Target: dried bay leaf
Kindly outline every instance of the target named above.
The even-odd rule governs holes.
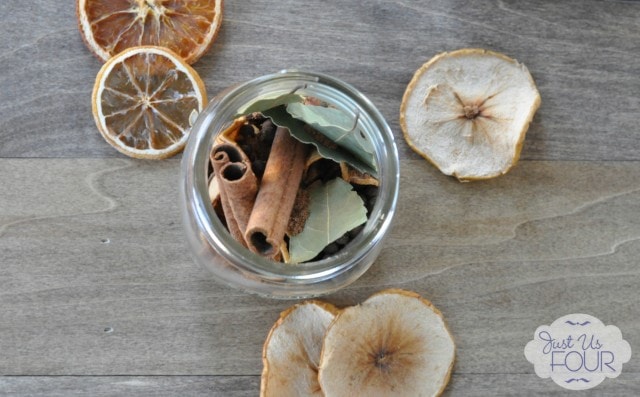
[[[248,106],[240,111],[237,116],[247,115],[256,112],[260,112],[280,106],[298,102],[302,102],[304,99],[302,96],[294,93],[290,93],[282,95],[272,98],[261,99],[252,103]]]
[[[266,117],[270,118],[276,126],[287,128],[293,137],[302,142],[315,146],[321,156],[325,158],[330,159],[338,163],[345,162],[364,173],[368,173],[372,175],[377,175],[376,169],[352,154],[320,132],[316,131],[304,122],[295,118],[287,112],[287,109],[283,105],[263,111],[262,114]]]
[[[297,103],[289,103],[286,110],[295,118],[303,121],[319,131],[332,141],[349,151],[356,157],[368,165],[371,169],[376,169],[373,144],[360,129],[356,128],[356,120],[342,110],[332,107],[317,106],[309,104]]]
[[[298,263],[310,260],[317,256],[325,247],[339,238],[347,232],[367,221],[367,211],[363,201],[350,184],[340,178],[336,178],[323,185],[318,182],[310,187],[309,216],[301,233],[290,238],[289,245],[289,263]]]

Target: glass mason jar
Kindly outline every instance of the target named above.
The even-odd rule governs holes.
[[[399,186],[399,163],[397,150],[391,130],[381,114],[368,99],[353,87],[335,78],[321,74],[292,71],[283,71],[278,73],[263,76],[227,89],[214,98],[196,120],[183,156],[180,195],[183,222],[190,250],[195,261],[210,270],[219,281],[242,290],[270,297],[289,299],[316,296],[333,292],[352,283],[370,267],[379,253],[395,212]],[[315,97],[345,111],[358,121],[358,126],[373,142],[378,169],[379,188],[377,200],[361,233],[335,255],[321,260],[299,264],[290,264],[275,262],[255,254],[236,242],[215,214],[208,191],[208,173],[209,155],[217,135],[230,125],[238,111],[258,99],[273,97],[294,91],[298,94]]]

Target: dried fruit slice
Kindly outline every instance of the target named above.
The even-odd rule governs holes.
[[[148,46],[131,48],[110,59],[99,72],[94,86],[92,98],[92,110],[97,126],[105,140],[121,152],[134,158],[161,159],[174,155],[183,149],[195,117],[203,108],[206,103],[206,94],[204,84],[196,72],[177,55],[169,50],[159,47]]]
[[[199,0],[181,1],[159,0],[77,0],[77,15],[79,27],[85,43],[94,54],[104,61],[126,49],[136,46],[152,45],[166,47],[180,55],[187,63],[192,64],[208,50],[218,31],[222,20],[222,0]]]
[[[401,106],[400,122],[407,142],[415,151],[431,162],[445,174],[454,176],[461,180],[487,179],[506,173],[518,160],[527,129],[540,103],[540,97],[533,79],[525,66],[502,54],[480,49],[464,49],[437,55],[419,69],[407,87]]]
[[[340,310],[329,304],[317,301],[308,301],[296,305],[284,311],[271,330],[265,342],[263,350],[263,368],[261,384],[261,396],[293,397],[304,396],[323,396],[318,382],[317,373],[323,339],[327,328]]]
[[[375,294],[360,305],[344,309],[328,329],[325,338],[320,362],[319,381],[323,391],[327,397],[338,396],[435,396],[440,394],[448,382],[455,356],[455,347],[441,314],[432,304],[415,293],[403,290],[391,289]]]

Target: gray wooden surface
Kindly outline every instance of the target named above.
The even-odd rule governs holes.
[[[640,1],[563,1],[285,1],[245,0],[226,3],[223,28],[211,51],[196,64],[211,96],[229,85],[287,67],[330,73],[358,87],[382,110],[396,134],[402,161],[402,179],[397,219],[377,263],[354,285],[325,299],[341,306],[356,303],[384,287],[401,287],[419,291],[443,311],[457,343],[457,360],[447,396],[569,395],[549,380],[538,379],[522,352],[536,327],[569,313],[586,312],[620,328],[634,350],[640,352],[640,127]],[[185,247],[177,205],[179,159],[157,162],[134,161],[117,154],[98,134],[91,115],[90,92],[101,63],[86,50],[76,28],[74,2],[4,0],[0,2],[0,376],[0,396],[220,395],[243,396],[258,395],[262,341],[281,310],[293,303],[254,297],[222,286],[191,261]],[[491,181],[463,184],[442,175],[408,149],[398,129],[398,110],[402,93],[414,70],[436,53],[463,47],[481,47],[503,52],[527,64],[538,84],[543,102],[527,136],[521,163],[506,176]],[[570,395],[640,395],[640,363],[634,355],[618,379],[608,380],[592,391]]]

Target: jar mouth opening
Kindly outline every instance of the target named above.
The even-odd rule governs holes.
[[[395,211],[399,187],[399,159],[393,135],[383,116],[368,99],[352,86],[337,79],[323,74],[288,70],[284,70],[273,74],[265,75],[227,89],[214,98],[200,115],[194,125],[183,158],[184,197],[188,211],[192,212],[201,238],[229,263],[248,276],[268,280],[272,282],[299,283],[321,282],[333,278],[357,265],[382,239],[388,230]],[[215,213],[209,197],[207,175],[209,155],[217,135],[232,122],[237,111],[258,98],[278,95],[293,89],[300,90],[301,95],[307,93],[358,115],[358,122],[374,144],[380,185],[377,199],[362,232],[336,254],[322,260],[295,264],[290,264],[272,261],[250,251],[232,237]]]

